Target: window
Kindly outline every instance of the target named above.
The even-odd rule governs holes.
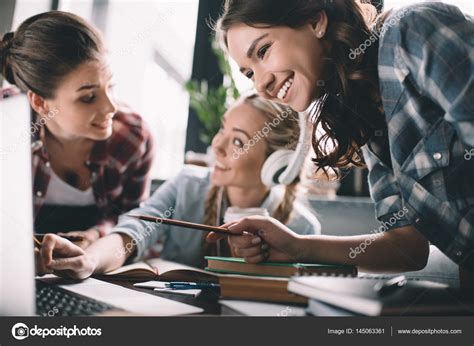
[[[61,0],[59,3],[58,10],[69,12],[73,13],[90,22],[92,18],[93,4],[93,0]]]
[[[108,5],[105,35],[110,54],[111,67],[117,83],[115,90],[117,99],[128,104],[144,118],[154,135],[156,147],[156,154],[152,172],[152,178],[167,179],[175,175],[181,170],[184,160],[189,98],[183,87],[183,83],[191,77],[198,4],[198,0],[169,2],[159,1],[136,2],[119,0],[111,0]]]
[[[45,0],[34,1],[28,0],[16,0],[12,27],[15,31],[21,23],[28,18],[34,15],[51,10],[51,1]]]

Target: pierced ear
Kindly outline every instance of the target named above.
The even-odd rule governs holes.
[[[49,112],[49,108],[46,100],[42,97],[35,93],[30,90],[27,92],[27,96],[30,104],[34,111],[39,115],[48,113]]]
[[[326,12],[322,10],[318,12],[317,16],[312,24],[312,29],[314,33],[317,38],[321,39],[325,36],[327,29],[328,24],[328,20]]]

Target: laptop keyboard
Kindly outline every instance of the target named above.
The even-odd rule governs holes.
[[[36,311],[38,315],[51,317],[56,316],[84,316],[97,314],[112,309],[116,310],[118,309],[108,304],[67,291],[55,285],[51,285],[36,279]]]

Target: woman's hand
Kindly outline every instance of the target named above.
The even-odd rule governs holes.
[[[100,236],[99,231],[95,228],[90,228],[90,229],[83,231],[73,231],[65,233],[58,233],[59,236],[78,236],[84,238],[80,241],[74,242],[76,245],[83,249],[85,249],[91,245],[94,242],[100,238]]]
[[[95,260],[81,248],[69,241],[54,234],[46,234],[43,239],[40,251],[35,250],[36,267],[38,275],[42,275],[48,273],[53,273],[59,276],[77,279],[83,279],[89,277],[94,271],[96,267]]]
[[[227,228],[235,235],[227,237],[229,244],[236,255],[242,257],[249,263],[257,263],[263,261],[297,261],[298,245],[299,236],[276,219],[268,217],[256,216],[251,216],[221,226]],[[210,242],[214,242],[226,236],[210,232],[206,240]]]

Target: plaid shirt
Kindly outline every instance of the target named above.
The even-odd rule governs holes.
[[[456,263],[469,270],[474,271],[474,25],[473,18],[464,14],[456,7],[440,3],[416,4],[390,13],[383,25],[380,39],[378,68],[382,98],[388,130],[388,145],[377,152],[374,138],[362,149],[369,169],[369,182],[376,209],[376,216],[389,229],[412,225]]]
[[[85,162],[91,173],[91,182],[96,204],[103,219],[97,226],[103,236],[116,222],[119,215],[138,206],[140,202],[149,197],[150,180],[148,174],[152,163],[153,153],[153,143],[151,135],[139,115],[120,111],[115,114],[113,121],[113,131],[111,136],[103,141],[97,141],[93,147],[89,159]],[[34,211],[36,216],[43,205],[51,175],[51,167],[46,149],[43,145],[44,141],[44,129],[42,128],[34,134],[32,145],[32,162]]]

